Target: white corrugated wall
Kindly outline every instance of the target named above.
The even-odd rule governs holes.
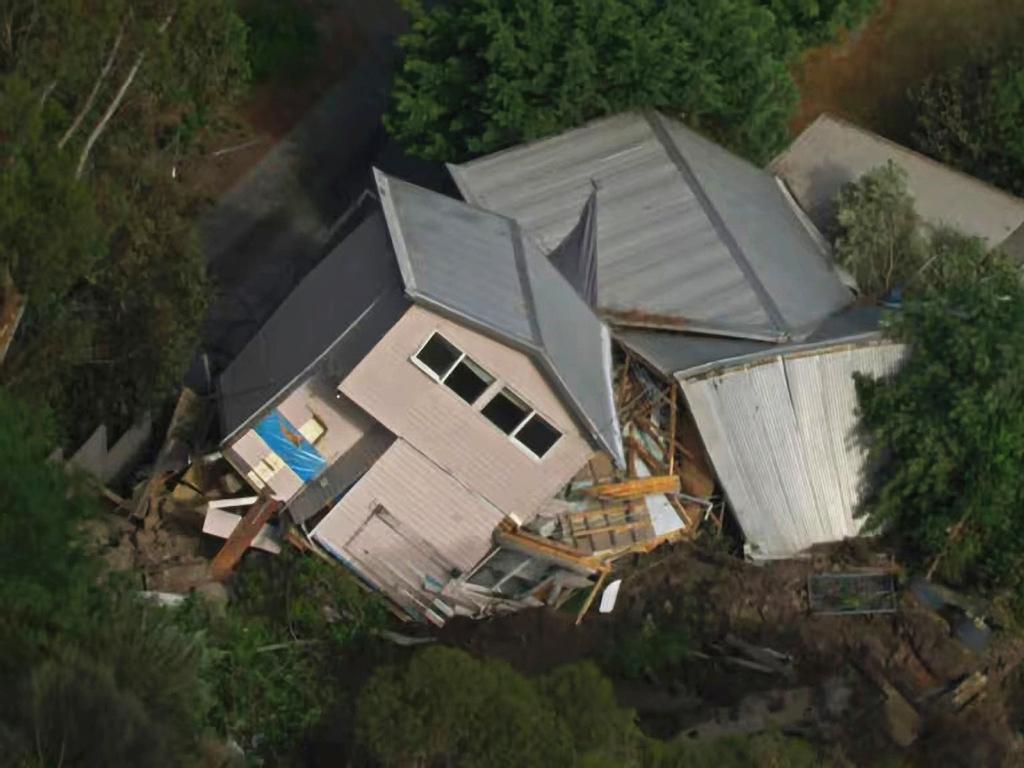
[[[681,381],[682,388],[727,497],[755,558],[789,557],[815,544],[858,535],[863,521],[854,517],[861,495],[866,452],[857,437],[857,400],[853,376],[856,371],[881,376],[895,371],[907,352],[901,344],[875,342],[781,355],[763,361]]]

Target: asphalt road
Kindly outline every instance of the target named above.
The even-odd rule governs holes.
[[[398,54],[395,38],[405,30],[406,20],[392,0],[338,0],[347,10],[367,43],[361,58],[345,80],[336,84],[284,139],[201,219],[198,228],[217,293],[204,328],[201,348],[185,383],[203,392],[209,389],[208,369],[213,378],[233,359],[291,290],[326,253],[326,245],[335,223],[371,184],[373,166],[423,185],[450,192],[454,189],[443,166],[407,157],[387,136],[381,123]]]

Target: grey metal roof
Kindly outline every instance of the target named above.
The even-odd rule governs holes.
[[[801,342],[778,344],[749,340],[670,332],[621,329],[614,334],[617,340],[664,376],[691,375],[714,368],[742,362],[751,362],[764,357],[836,344],[878,337],[883,307],[856,305],[843,310],[827,319],[811,334]]]
[[[223,435],[226,439],[286,393],[303,377],[315,369],[334,380],[335,386],[371,350],[408,307],[383,216],[379,209],[371,213],[307,275],[221,375],[218,390]]]
[[[598,444],[620,463],[624,463],[611,379],[610,339],[605,326],[535,246],[524,238],[515,221],[376,172],[378,189],[407,294],[415,301],[449,314],[531,354]]]
[[[832,115],[823,114],[802,132],[787,149],[771,162],[769,168],[784,179],[795,197],[818,227],[827,230],[834,226],[834,200],[842,186],[861,177],[865,173],[892,160],[907,172],[909,190],[915,198],[917,210],[925,220],[933,224],[947,224],[984,239],[993,247],[1002,243],[1024,224],[1024,201],[983,182]]]
[[[576,223],[578,213],[596,183],[598,188],[597,257],[598,305],[603,314],[618,325],[693,331],[773,341],[800,337],[851,299],[813,233],[807,229],[774,178],[672,120],[653,113],[628,113],[602,119],[555,137],[517,147],[449,169],[467,201],[515,218],[542,250],[553,251]]]
[[[755,559],[790,557],[817,543],[839,540],[859,534],[864,519],[857,516],[866,481],[866,449],[860,437],[854,372],[882,376],[895,372],[908,353],[904,345],[880,340],[829,345],[812,351],[793,349],[696,376],[677,376],[723,489],[747,541],[748,553]]]
[[[591,307],[597,307],[597,251],[596,247],[597,205],[596,187],[587,200],[578,222],[555,250],[549,254],[549,260],[573,287],[581,298]]]

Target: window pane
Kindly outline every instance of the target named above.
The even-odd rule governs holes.
[[[445,385],[468,403],[473,404],[483,393],[494,379],[488,373],[467,358],[464,358],[452,371],[444,381]]]
[[[526,406],[507,390],[502,390],[482,409],[481,413],[506,434],[511,434],[528,415],[529,410]]]
[[[534,414],[518,433],[516,433],[515,438],[539,457],[543,457],[560,437],[559,431],[538,415]]]
[[[438,376],[442,377],[452,366],[461,354],[458,349],[439,334],[435,333],[416,355],[417,359],[425,365]]]

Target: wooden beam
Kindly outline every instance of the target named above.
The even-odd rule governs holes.
[[[594,586],[583,605],[578,613],[575,623],[578,626],[582,621],[585,615],[588,611],[607,577],[609,571],[605,570],[600,573]]]
[[[630,508],[628,504],[619,504],[574,512],[570,512],[566,515],[572,523],[582,520],[588,520],[592,518],[622,515],[628,514]]]
[[[283,506],[279,500],[268,498],[261,498],[247,512],[214,558],[211,564],[211,572],[215,580],[223,581],[231,574],[257,535]]]
[[[691,519],[684,506],[675,496],[667,496],[669,503],[682,518],[686,525],[686,530],[689,535],[695,533],[696,526]]]
[[[673,383],[671,387],[670,404],[670,419],[668,437],[667,443],[668,447],[668,455],[667,474],[671,475],[675,473],[675,448],[677,424],[677,385]]]
[[[645,464],[651,473],[667,474],[665,465],[654,457],[636,438],[631,436],[626,438],[627,444],[638,458]],[[633,477],[637,477],[634,473]]]
[[[495,544],[560,565],[572,571],[588,575],[605,569],[603,561],[591,554],[558,542],[521,531],[503,531],[499,529],[495,534]]]
[[[620,533],[643,527],[650,524],[648,520],[643,520],[639,521],[629,521],[617,524],[611,524],[599,527],[578,529],[573,532],[574,537],[578,538],[606,533]]]
[[[680,478],[675,475],[661,475],[652,477],[631,479],[620,483],[605,484],[580,490],[584,496],[591,497],[624,500],[632,499],[654,494],[675,493],[680,492]]]

